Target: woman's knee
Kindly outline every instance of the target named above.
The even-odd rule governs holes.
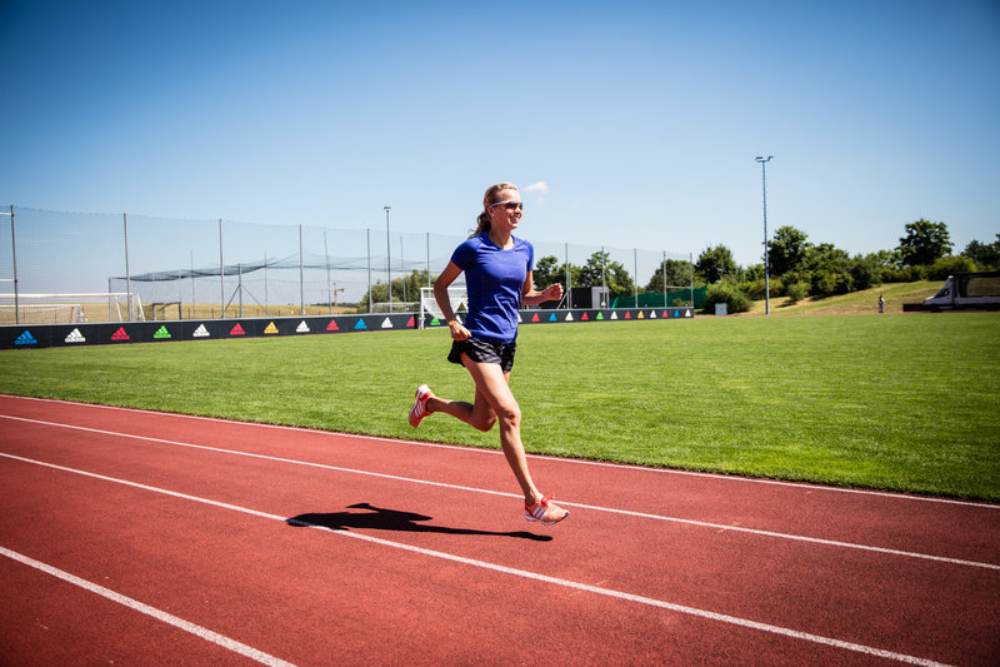
[[[521,412],[519,406],[515,401],[510,403],[499,406],[496,410],[497,419],[506,427],[519,427],[521,419]]]
[[[484,415],[475,420],[472,425],[477,429],[484,432],[491,431],[497,420],[496,415],[490,414],[488,415]]]

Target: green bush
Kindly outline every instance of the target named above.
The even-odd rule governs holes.
[[[750,300],[746,294],[736,285],[732,283],[720,282],[709,286],[704,307],[704,313],[714,313],[716,303],[727,303],[727,308],[729,313],[747,312],[750,307]]]
[[[971,258],[964,256],[948,256],[937,259],[927,270],[927,278],[933,280],[943,280],[952,275],[977,271],[977,265]]]
[[[923,266],[906,266],[908,267],[886,268],[881,271],[883,282],[912,282],[927,279],[927,267]]]
[[[787,285],[785,289],[785,292],[793,304],[807,297],[809,293],[809,286],[808,282],[798,281]]]
[[[765,298],[766,285],[763,277],[739,283],[739,289],[752,300],[761,300]],[[769,282],[769,292],[772,297],[780,295],[784,293],[784,288],[782,280],[780,277],[771,276]]]

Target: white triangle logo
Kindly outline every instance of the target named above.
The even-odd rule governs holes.
[[[296,333],[307,333],[311,331],[308,326],[304,320],[302,320],[296,329]]]
[[[81,333],[78,328],[75,328],[66,336],[65,341],[67,343],[82,343],[87,342],[85,338]]]
[[[574,319],[571,312],[569,312],[566,317],[564,321],[574,321]]]
[[[656,314],[655,311],[651,311],[650,315],[650,319],[654,319],[656,318]]]
[[[520,312],[518,312],[518,322],[521,323],[523,322]]]
[[[199,338],[202,337],[211,337],[209,332],[202,322],[196,329],[193,333],[193,337]]]
[[[390,319],[391,318],[386,317],[381,324],[381,328],[385,329],[388,328],[393,328],[393,325]]]
[[[688,308],[685,312],[685,317],[688,318],[692,317],[692,311],[689,309]]]
[[[609,319],[613,320],[617,320],[618,318],[617,313],[613,311]]]

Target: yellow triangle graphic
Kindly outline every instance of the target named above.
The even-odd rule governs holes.
[[[644,315],[642,311],[641,310],[638,314],[637,319],[644,319]]]
[[[278,329],[273,321],[264,329],[264,334],[277,334],[279,333]]]

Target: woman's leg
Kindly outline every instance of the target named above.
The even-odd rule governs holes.
[[[475,382],[477,389],[477,404],[482,400],[486,403],[495,419],[499,422],[501,444],[506,458],[523,492],[526,505],[534,504],[543,497],[531,478],[520,434],[520,426],[521,414],[519,406],[509,387],[509,373],[503,373],[499,364],[473,362],[464,352],[461,358]]]
[[[497,419],[496,414],[477,383],[476,389],[475,402],[471,404],[464,401],[453,401],[432,395],[427,401],[426,405],[428,413],[442,412],[449,414],[481,431],[490,431]]]

